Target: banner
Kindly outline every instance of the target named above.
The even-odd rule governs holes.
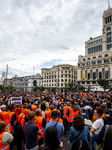
[[[58,101],[54,98],[53,99],[53,104],[58,105]]]
[[[22,97],[11,97],[11,104],[20,105],[22,105]]]
[[[82,73],[82,79],[85,79],[85,73]]]

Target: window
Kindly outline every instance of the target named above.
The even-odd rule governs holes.
[[[100,60],[96,62],[98,63],[96,64],[102,64],[102,60]]]
[[[69,72],[70,74],[70,71]]]
[[[82,82],[82,84],[85,84],[85,82]]]
[[[102,45],[100,45],[90,48],[88,48],[88,54],[90,54],[102,51]]]
[[[96,72],[93,72],[93,79],[96,79]]]
[[[96,84],[96,81],[92,81],[92,84]]]
[[[67,71],[64,72],[67,73]]]
[[[107,43],[108,43],[112,42],[112,37],[108,37],[107,39]]]
[[[108,63],[110,61],[108,60],[104,60],[104,63]]]
[[[86,59],[83,59],[84,62]]]
[[[63,73],[63,71],[60,72]]]
[[[63,86],[63,83],[61,83],[61,86]]]
[[[63,78],[63,75],[61,75],[61,78]]]
[[[90,73],[88,73],[88,79],[90,79]]]
[[[105,79],[108,79],[108,71],[105,71]]]
[[[99,72],[99,79],[103,78],[102,77],[102,72]]]
[[[105,57],[108,57],[108,54],[105,54]]]
[[[103,56],[101,55],[98,56],[99,58]]]
[[[90,81],[87,81],[87,84],[90,84]]]
[[[93,58],[94,59],[96,59],[95,55]]]
[[[67,77],[67,75],[64,76]]]
[[[90,58],[86,59],[88,60],[92,59]]]
[[[108,31],[107,36],[110,36],[111,34],[111,32],[109,32]]]
[[[111,27],[107,27],[106,31],[107,31],[111,30]]]
[[[82,66],[85,66],[85,64],[82,64]]]
[[[90,62],[86,63],[86,66],[89,66],[90,64]]]
[[[67,82],[67,79],[65,79],[65,82]]]
[[[61,82],[63,82],[63,79],[61,79]]]
[[[96,61],[94,61],[93,60],[92,65],[95,65],[96,63]]]
[[[108,44],[107,47],[108,51],[111,47],[112,49],[112,44]]]

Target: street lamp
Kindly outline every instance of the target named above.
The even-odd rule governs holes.
[[[6,86],[7,88],[7,83],[8,73],[8,69],[10,69],[10,66],[9,68],[7,64],[6,69]]]

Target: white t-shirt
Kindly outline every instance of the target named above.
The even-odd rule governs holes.
[[[95,120],[92,127],[97,130],[101,131],[102,127],[104,126],[104,122],[102,118],[99,118],[101,119],[97,119],[96,122]]]

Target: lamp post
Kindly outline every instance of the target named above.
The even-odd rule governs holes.
[[[6,70],[6,86],[7,88],[7,83],[8,73],[8,69],[11,69],[7,66],[9,65],[7,63]]]

